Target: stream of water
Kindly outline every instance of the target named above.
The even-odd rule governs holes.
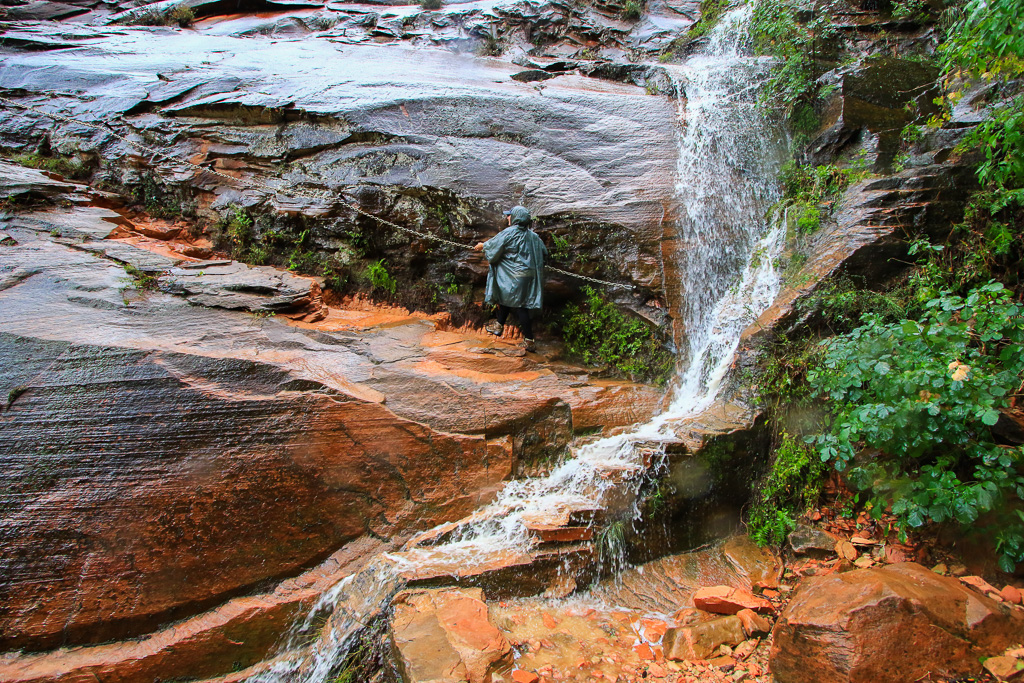
[[[748,4],[727,13],[711,33],[706,47],[681,65],[665,66],[678,90],[680,123],[677,190],[680,207],[677,264],[685,300],[682,315],[686,340],[671,406],[661,415],[627,433],[593,442],[576,449],[573,457],[546,476],[509,482],[496,499],[440,544],[380,557],[356,576],[349,577],[323,596],[308,617],[336,609],[318,641],[298,660],[284,658],[253,680],[268,683],[299,680],[322,683],[361,626],[347,615],[385,605],[400,586],[396,573],[426,566],[466,569],[503,554],[528,553],[532,542],[524,520],[549,517],[567,509],[583,510],[599,508],[609,488],[624,485],[608,472],[637,472],[644,467],[640,445],[673,440],[673,425],[702,412],[716,400],[732,361],[742,332],[773,301],[780,280],[773,264],[784,240],[784,228],[769,226],[763,216],[775,197],[776,178],[783,144],[781,131],[763,116],[757,101],[758,88],[767,75],[770,62],[745,54],[746,30],[752,8]],[[377,595],[366,594],[365,585],[377,586]]]

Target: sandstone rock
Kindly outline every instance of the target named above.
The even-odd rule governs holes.
[[[4,232],[0,232],[0,246],[17,246],[17,241],[12,237],[8,234]]]
[[[44,197],[48,198],[75,191],[76,185],[52,179],[39,170],[24,167],[0,159],[0,198],[29,196]]]
[[[808,579],[802,584],[775,625],[771,655],[771,669],[779,683],[916,680],[930,673],[948,676],[977,675],[980,671],[979,657],[1001,651],[1018,640],[1024,628],[1024,617],[962,586],[958,581],[940,576],[914,563],[907,563]]]
[[[679,609],[673,616],[673,619],[677,625],[682,626],[690,625],[701,621],[701,614],[699,610],[691,607]]]
[[[978,576],[973,576],[972,575],[959,577],[959,581],[983,594],[999,594],[998,590],[982,578]]]
[[[851,562],[857,559],[859,553],[851,542],[843,540],[838,542],[835,547],[836,554],[841,558]]]
[[[856,559],[853,563],[855,567],[863,569],[870,568],[876,564],[874,560],[870,557],[866,555],[862,555]]]
[[[0,487],[8,502],[0,512],[5,554],[0,579],[0,647],[32,650],[146,636],[167,623],[198,615],[233,596],[301,572],[363,535],[387,539],[464,516],[486,501],[516,469],[513,435],[526,458],[532,435],[554,411],[549,403],[566,385],[553,375],[492,377],[483,382],[450,373],[418,374],[418,360],[430,353],[420,342],[435,327],[424,319],[360,332],[308,330],[235,312],[192,305],[179,297],[153,291],[126,307],[123,297],[125,271],[113,261],[54,241],[43,226],[48,216],[28,228],[25,213],[9,231],[21,245],[3,249],[5,270],[0,276],[0,393],[28,387],[0,417]],[[417,392],[416,400],[463,409],[454,396],[503,418],[469,434],[434,427],[403,408],[403,392]],[[159,670],[164,678],[194,675],[183,657],[140,663],[124,660],[125,672]],[[548,577],[567,562],[584,570],[594,564],[592,554],[579,552],[538,557]],[[514,586],[527,583],[539,571],[526,563],[507,577]],[[203,659],[230,663],[239,646],[220,638],[221,653]],[[393,375],[428,377],[424,382],[388,382]],[[116,669],[104,669],[104,677],[117,678]],[[245,641],[265,644],[267,635]],[[387,393],[367,385],[377,380]],[[66,215],[78,221],[78,207]]]
[[[496,666],[511,661],[511,645],[489,620],[482,592],[478,589],[447,589],[406,591],[394,599],[395,610],[391,625],[392,640],[397,651],[396,664],[404,683],[421,683],[441,681],[467,681],[471,683],[488,683]]]
[[[715,586],[698,589],[693,596],[693,604],[699,609],[709,612],[721,614],[735,614],[741,610],[747,609],[759,612],[773,612],[773,607],[769,601],[753,594],[749,591],[728,586]]]
[[[517,683],[537,683],[540,681],[540,677],[535,673],[519,669],[513,671],[511,675],[513,681]]]
[[[794,553],[816,557],[828,557],[834,552],[838,539],[825,531],[805,525],[798,525],[796,529],[790,533],[787,539]]]
[[[735,667],[736,661],[730,656],[725,655],[711,658],[708,662],[711,666],[726,672],[732,671]]]
[[[1014,586],[1010,585],[1007,585],[999,592],[1003,599],[1012,604],[1021,604],[1022,600],[1022,594],[1020,590]]]
[[[676,613],[677,621],[692,607],[694,593],[712,577],[730,586],[750,593],[755,582],[777,585],[777,578],[781,568],[781,560],[758,547],[744,535],[738,535],[710,548],[696,552],[666,556],[622,572],[612,580],[605,581],[593,590],[595,596],[621,606],[649,612]],[[695,610],[691,613],[698,618],[700,613]]]
[[[251,266],[238,262],[200,262],[184,264],[171,270],[162,282],[167,291],[184,296],[191,303],[220,308],[273,312],[300,309],[312,303],[315,293],[312,289],[313,280],[265,266]]]
[[[748,609],[743,609],[735,614],[741,621],[743,629],[748,637],[767,635],[772,630],[772,624],[767,620],[752,610]]]
[[[1000,681],[1017,682],[1024,681],[1024,662],[1009,656],[997,656],[987,658],[983,663],[984,670]]]
[[[146,236],[161,240],[170,240],[179,236],[182,232],[182,228],[176,225],[160,222],[153,221],[149,222],[136,222],[134,226],[136,230]]]
[[[542,97],[532,84],[509,79],[520,68],[493,60],[474,60],[447,50],[421,50],[379,44],[373,29],[362,32],[367,45],[345,45],[345,59],[337,61],[337,41],[360,42],[341,28],[333,40],[268,41],[254,52],[248,38],[194,30],[186,36],[168,29],[132,29],[127,41],[123,29],[63,24],[59,40],[47,26],[25,23],[6,32],[13,53],[6,56],[0,85],[27,98],[49,97],[55,109],[96,118],[124,117],[120,132],[145,136],[148,143],[240,176],[252,176],[273,186],[323,188],[324,199],[277,195],[271,190],[234,187],[201,171],[158,165],[155,170],[161,185],[201,198],[200,209],[208,218],[232,205],[309,220],[311,240],[318,245],[336,245],[346,229],[371,225],[340,201],[343,196],[401,225],[426,219],[437,230],[430,206],[455,204],[456,228],[469,243],[483,237],[497,218],[493,207],[527,194],[534,214],[575,232],[572,246],[582,254],[607,256],[589,274],[627,279],[659,292],[664,269],[661,248],[662,222],[675,201],[675,102],[648,95],[642,87],[567,74],[546,82]],[[421,278],[423,266],[461,272],[482,283],[484,268],[446,250],[426,253],[407,236],[391,233],[380,240],[394,273]],[[0,120],[0,139],[18,149],[50,130],[55,143],[79,144],[78,138],[50,121],[18,110]],[[125,169],[125,180],[138,179],[137,152],[108,135],[90,142],[90,152],[101,155],[111,168]],[[301,63],[337,63],[330,75],[311,78]],[[569,293],[579,285],[554,276],[551,285]],[[458,96],[451,91],[447,75],[460,73]],[[281,177],[278,162],[303,158]],[[393,30],[404,36],[403,19],[395,17]],[[160,59],[160,75],[143,65]],[[197,54],[204,68],[197,73],[191,58]],[[35,49],[56,43],[67,49]],[[434,20],[422,18],[427,34]]]
[[[678,661],[708,659],[720,645],[738,645],[746,639],[742,621],[738,616],[732,615],[687,626],[668,629],[663,640],[665,658]]]

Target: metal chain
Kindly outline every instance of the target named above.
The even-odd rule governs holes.
[[[23,109],[55,120],[96,130],[112,136],[138,151],[150,156],[154,159],[162,159],[172,163],[184,164],[234,183],[254,189],[259,189],[278,195],[306,198],[322,201],[337,201],[359,214],[389,227],[421,238],[438,242],[460,249],[473,250],[472,246],[460,243],[432,234],[397,224],[367,211],[339,196],[333,196],[327,191],[315,191],[292,188],[285,190],[278,188],[259,178],[238,178],[180,157],[175,157],[165,152],[130,139],[118,133],[108,126],[84,121],[57,113],[52,113],[0,96],[0,103]],[[611,288],[634,289],[633,286],[599,279],[574,273],[547,265],[546,270]]]

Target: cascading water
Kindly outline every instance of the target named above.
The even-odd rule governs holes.
[[[780,281],[772,263],[784,240],[784,228],[768,226],[763,215],[775,198],[775,181],[782,148],[782,133],[761,114],[756,96],[771,64],[743,53],[751,7],[747,5],[728,12],[709,35],[708,47],[679,66],[665,66],[679,93],[680,128],[677,190],[680,202],[678,268],[685,303],[682,312],[686,343],[670,409],[630,432],[579,447],[572,458],[545,477],[509,482],[495,500],[435,546],[417,547],[376,559],[363,573],[379,588],[379,595],[366,596],[356,588],[362,576],[350,577],[319,600],[312,613],[333,609],[335,613],[317,642],[299,658],[282,658],[269,670],[253,679],[262,683],[299,680],[311,683],[323,682],[360,627],[351,613],[386,605],[397,586],[396,575],[426,566],[463,570],[499,557],[529,552],[532,541],[527,529],[527,520],[555,516],[567,510],[597,509],[619,478],[608,474],[643,470],[643,454],[637,445],[673,439],[672,424],[703,412],[716,398],[744,329],[773,301]]]

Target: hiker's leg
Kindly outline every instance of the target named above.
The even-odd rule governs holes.
[[[498,323],[503,326],[506,322],[511,309],[507,306],[499,304],[499,309],[496,318]]]
[[[526,339],[534,339],[531,320],[529,310],[525,308],[517,308],[516,311],[521,332]]]

